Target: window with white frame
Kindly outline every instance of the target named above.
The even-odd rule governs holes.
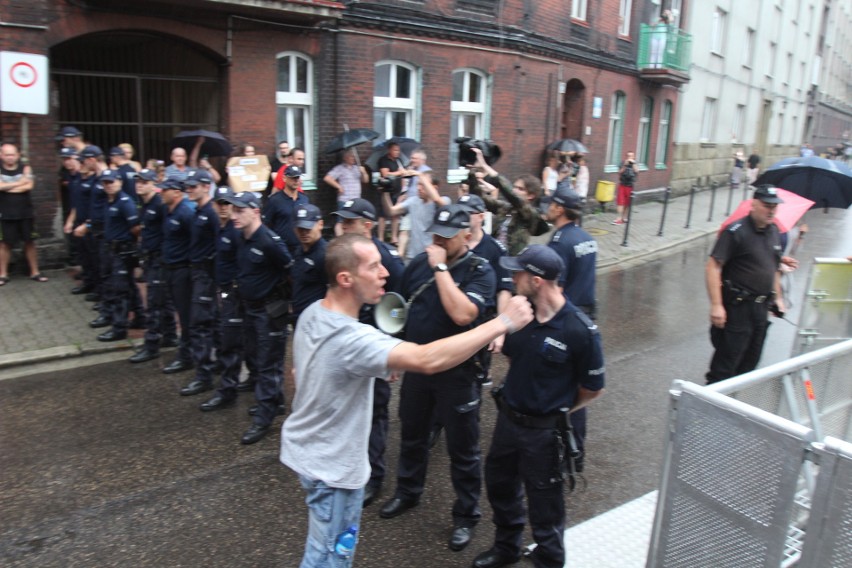
[[[745,105],[738,104],[735,110],[734,119],[732,126],[732,137],[735,142],[739,142],[743,140],[743,130],[745,118]]]
[[[314,161],[312,127],[313,93],[313,76],[311,60],[302,54],[291,52],[277,54],[276,119],[276,139],[288,141],[291,148],[295,147],[302,148],[305,152],[305,180],[312,177],[311,168]]]
[[[452,170],[458,163],[458,147],[454,139],[464,136],[479,139],[486,137],[486,125],[487,93],[488,83],[486,75],[480,71],[469,69],[460,69],[453,72],[452,77],[452,97],[450,105],[451,119],[450,132],[449,165]]]
[[[716,107],[717,99],[708,97],[705,100],[700,137],[701,142],[707,142],[712,140],[713,136],[716,117]]]
[[[654,101],[652,97],[645,97],[643,100],[638,132],[637,141],[636,158],[640,167],[646,168],[649,160],[650,148],[651,123],[653,111]]]
[[[769,47],[769,53],[767,54],[766,63],[767,67],[766,72],[767,77],[773,77],[775,72],[775,63],[777,52],[777,44],[774,42],[770,42]]]
[[[380,133],[381,138],[386,139],[394,136],[415,138],[416,86],[416,70],[411,66],[402,62],[390,61],[379,61],[375,67],[375,83],[373,103],[374,107],[374,129]]]
[[[656,164],[656,168],[661,169],[665,168],[668,156],[668,151],[670,132],[670,126],[672,110],[672,104],[669,100],[663,102],[658,129],[658,134],[655,160]]]
[[[630,36],[630,30],[632,6],[632,0],[620,0],[619,15],[619,24],[618,33],[623,36]]]
[[[587,10],[587,0],[572,0],[571,7],[571,17],[578,20],[586,20]]]
[[[751,28],[747,28],[744,48],[743,53],[743,66],[751,67],[753,62],[754,44],[756,35],[756,31]]]
[[[710,48],[711,52],[719,55],[723,54],[723,48],[725,37],[727,14],[725,11],[717,7],[713,14],[711,30],[711,43]]]
[[[778,113],[777,122],[777,129],[776,144],[784,144],[784,125],[785,117],[784,113]]]
[[[616,172],[621,160],[621,154],[623,131],[624,115],[626,100],[625,94],[620,91],[616,91],[612,97],[609,124],[609,129],[606,158],[605,162],[610,169],[614,167]]]
[[[793,64],[793,54],[789,52],[787,54],[787,63],[786,76],[785,83],[788,84],[792,82]]]

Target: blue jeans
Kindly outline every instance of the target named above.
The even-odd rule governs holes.
[[[347,558],[339,557],[334,551],[336,541],[339,535],[353,525],[358,526],[360,522],[363,497],[363,487],[356,490],[333,488],[318,480],[314,480],[300,475],[300,482],[307,493],[306,501],[309,511],[309,526],[305,552],[299,568],[347,568],[353,565],[354,552]]]

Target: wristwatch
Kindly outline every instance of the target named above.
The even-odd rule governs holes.
[[[448,266],[444,263],[438,263],[433,267],[433,271],[436,272],[444,272],[448,271]]]

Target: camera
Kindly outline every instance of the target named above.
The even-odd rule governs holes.
[[[485,161],[489,165],[496,163],[502,155],[500,148],[491,140],[478,140],[467,137],[460,137],[455,139],[459,149],[459,165],[462,167],[467,167],[476,163],[477,159],[476,155],[473,151],[473,147],[481,150]]]
[[[401,192],[402,188],[402,177],[398,176],[392,177],[379,177],[376,183],[376,187],[379,191],[391,193]]]

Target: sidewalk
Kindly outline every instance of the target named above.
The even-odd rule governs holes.
[[[0,370],[26,365],[96,354],[111,354],[123,357],[143,336],[143,330],[130,330],[130,340],[111,343],[98,342],[95,337],[105,329],[90,329],[87,323],[97,316],[89,302],[68,292],[76,283],[66,269],[44,272],[51,279],[45,283],[34,282],[19,274],[12,274],[12,280],[0,289],[0,302],[2,306],[2,325],[0,329]],[[640,198],[631,216],[627,246],[622,246],[625,226],[613,226],[614,212],[588,214],[584,219],[583,226],[599,243],[598,272],[603,273],[670,253],[678,247],[716,231],[723,219],[727,202],[727,190],[720,190],[717,195],[713,220],[707,223],[710,191],[698,193],[695,198],[690,229],[684,229],[689,201],[688,196],[670,200],[663,235],[658,237],[663,204]],[[547,242],[549,234],[536,238],[534,242]],[[662,193],[651,196],[662,199]]]

